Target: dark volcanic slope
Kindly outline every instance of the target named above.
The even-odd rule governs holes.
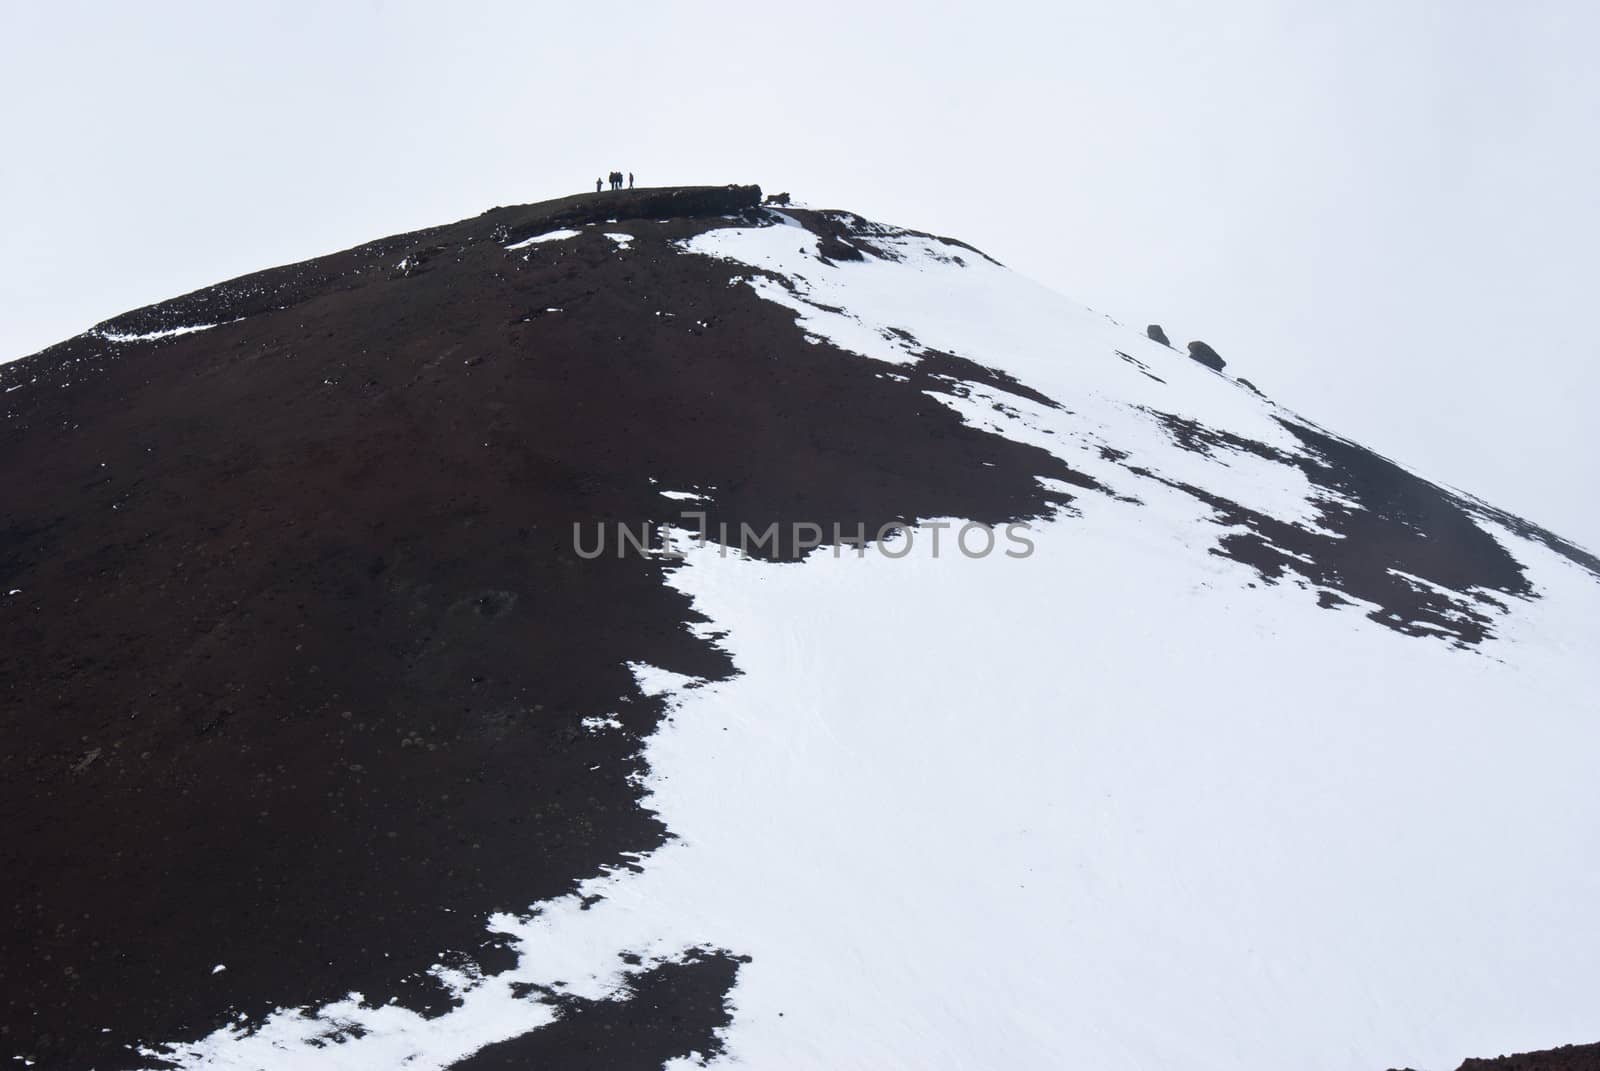
[[[571,523],[676,518],[678,510],[658,489],[717,488],[712,523],[861,522],[953,515],[998,522],[1060,507],[1033,476],[1088,483],[1044,453],[972,429],[920,390],[950,388],[947,380],[884,378],[874,364],[804,340],[789,313],[729,283],[729,266],[670,252],[668,244],[753,207],[759,190],[727,187],[599,194],[510,209],[240,279],[107,321],[94,331],[0,370],[0,591],[21,590],[0,602],[0,818],[8,832],[0,856],[10,905],[0,936],[3,1047],[50,1065],[107,1068],[129,1060],[126,1045],[199,1036],[227,1017],[360,992],[425,1007],[442,997],[417,975],[448,949],[473,953],[491,971],[505,958],[484,947],[484,915],[550,897],[664,836],[638,802],[638,743],[662,714],[632,683],[631,660],[710,678],[730,672],[724,655],[689,632],[690,608],[661,579],[669,564],[633,556],[580,562],[571,549]],[[504,245],[558,226],[579,226],[581,236],[507,252]],[[211,329],[142,342],[114,340],[203,323]],[[583,718],[616,714],[624,732],[586,731]],[[600,230],[636,235],[626,257]]]

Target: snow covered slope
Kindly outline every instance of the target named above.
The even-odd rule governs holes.
[[[638,395],[640,408],[608,402],[563,364],[555,399],[612,432],[519,479],[648,479],[648,507],[624,496],[546,508],[537,522],[553,531],[649,520],[677,556],[633,554],[662,590],[625,605],[672,609],[657,628],[711,654],[637,638],[604,649],[628,677],[613,705],[568,703],[582,740],[621,741],[615,764],[662,833],[637,833],[601,864],[567,863],[568,886],[533,880],[550,863],[512,852],[497,897],[526,871],[528,895],[485,913],[452,901],[452,878],[427,888],[439,911],[461,910],[508,954],[497,961],[434,948],[443,999],[424,1005],[370,988],[379,975],[350,962],[364,994],[330,1002],[283,987],[211,1031],[142,1037],[143,1066],[286,1068],[609,1066],[812,1068],[1450,1068],[1468,1057],[1600,1038],[1590,981],[1600,960],[1593,762],[1600,743],[1600,561],[1553,535],[1340,439],[1229,377],[1036,285],[964,245],[835,213],[749,208],[653,222],[478,227],[455,255],[485,265],[476,287],[546,269],[521,324],[578,318],[579,333],[540,350],[598,363],[616,336],[609,391]],[[559,585],[508,580],[486,615],[551,614]],[[539,451],[577,435],[529,404],[508,417]],[[778,544],[739,551],[745,522],[783,526]],[[178,324],[139,322],[98,337],[171,338]],[[601,563],[554,548],[569,578]],[[188,346],[229,332],[229,308]],[[839,542],[839,523],[869,534],[861,547]],[[487,449],[512,432],[497,424],[480,433]],[[409,504],[425,512],[448,496],[428,492]],[[652,428],[651,397],[673,420]],[[581,636],[601,625],[562,616]],[[433,330],[429,304],[407,313]]]

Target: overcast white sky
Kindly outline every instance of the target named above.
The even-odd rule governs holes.
[[[1600,549],[1600,456],[1590,418],[1600,387],[1594,312],[1600,244],[1600,4],[1453,0],[1034,3],[399,3],[0,3],[0,212],[0,360],[25,355],[118,312],[248,271],[332,251],[370,238],[582,189],[610,167],[635,170],[641,184],[755,182],[817,204],[959,237],[1090,306],[1137,325],[1159,320],[1178,343],[1202,337],[1270,394],[1330,428]]]

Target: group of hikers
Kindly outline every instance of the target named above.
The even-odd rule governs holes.
[[[623,189],[624,174],[618,170],[609,173],[608,179],[611,190],[619,190]],[[634,176],[630,171],[626,176],[626,188],[632,189],[634,185]],[[596,183],[596,192],[602,192],[602,180],[597,178]]]

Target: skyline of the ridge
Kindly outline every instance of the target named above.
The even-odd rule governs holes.
[[[718,7],[537,11],[495,2],[445,16],[423,6],[378,1],[334,11],[300,3],[227,11],[180,3],[149,9],[8,10],[0,40],[11,166],[0,171],[12,255],[0,265],[0,361],[21,357],[123,311],[230,277],[503,205],[579,192],[612,167],[635,171],[641,185],[738,181],[971,242],[1024,274],[1130,325],[1161,322],[1177,343],[1204,338],[1277,401],[1408,465],[1591,546],[1600,546],[1600,453],[1585,448],[1600,369],[1584,320],[1600,217],[1593,195],[1600,158],[1581,137],[1600,79],[1584,53],[1600,14],[1572,2],[1513,12],[1488,5],[1359,4],[1332,11],[1287,3],[1233,3],[1224,14],[1151,1],[1095,12],[1001,4],[975,23],[958,8],[817,6],[806,10]]]

